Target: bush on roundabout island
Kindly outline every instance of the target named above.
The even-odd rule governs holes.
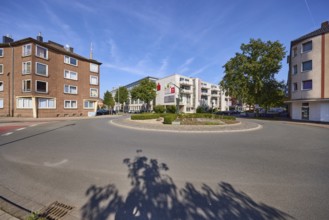
[[[174,114],[162,113],[163,114],[157,113],[150,113],[146,114],[141,114],[131,115],[131,120],[142,120],[157,119],[161,117],[165,118],[164,119],[164,124],[172,124],[173,121],[177,119],[181,120],[184,119],[199,118],[214,119],[218,119],[231,122],[234,123],[234,121],[237,119],[233,116],[229,116],[219,115],[207,113],[202,113],[182,114],[177,114],[179,115]]]
[[[163,124],[172,124],[173,121],[176,120],[177,116],[176,114],[167,114],[163,116],[164,120]]]
[[[155,105],[153,109],[155,113],[165,113],[166,109],[165,106],[161,105],[156,105],[156,107]]]

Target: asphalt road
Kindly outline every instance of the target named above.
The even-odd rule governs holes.
[[[11,135],[0,137],[0,185],[5,186],[21,196],[45,205],[57,200],[76,207],[76,216],[82,219],[114,219],[115,213],[119,219],[208,219],[329,219],[329,129],[283,122],[257,121],[264,126],[261,130],[239,133],[193,134],[149,132],[122,128],[111,125],[108,118],[97,118],[90,120],[62,121],[47,123],[16,132]]]

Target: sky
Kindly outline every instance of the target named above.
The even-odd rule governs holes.
[[[267,41],[279,41],[284,45],[288,54],[291,41],[320,27],[322,22],[329,21],[329,0],[323,0],[154,0],[12,0],[8,1],[2,0],[0,14],[0,35],[10,34],[15,40],[31,37],[35,38],[41,31],[44,41],[50,40],[61,44],[73,47],[76,53],[85,57],[89,57],[91,45],[93,49],[93,58],[102,63],[100,70],[100,97],[102,98],[105,91],[119,86],[123,86],[147,76],[151,76],[160,78],[177,73],[186,76],[199,78],[206,82],[218,84],[224,75],[223,65],[239,51],[242,43],[248,43],[251,38]],[[282,68],[276,76],[278,80],[287,80],[288,66],[285,58],[282,62]]]

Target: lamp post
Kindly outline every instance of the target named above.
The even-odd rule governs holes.
[[[176,98],[176,114],[179,114],[179,105],[181,94],[181,92],[182,88],[181,88],[175,84],[171,82],[168,84],[170,84],[176,87],[177,89],[178,87],[178,96],[180,97]]]
[[[214,108],[215,100],[213,100],[215,99],[211,100],[212,108],[212,118],[214,118],[214,114],[213,111],[214,113]]]

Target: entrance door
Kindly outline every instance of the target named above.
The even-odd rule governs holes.
[[[302,103],[302,107],[301,112],[302,120],[309,120],[309,103]]]

